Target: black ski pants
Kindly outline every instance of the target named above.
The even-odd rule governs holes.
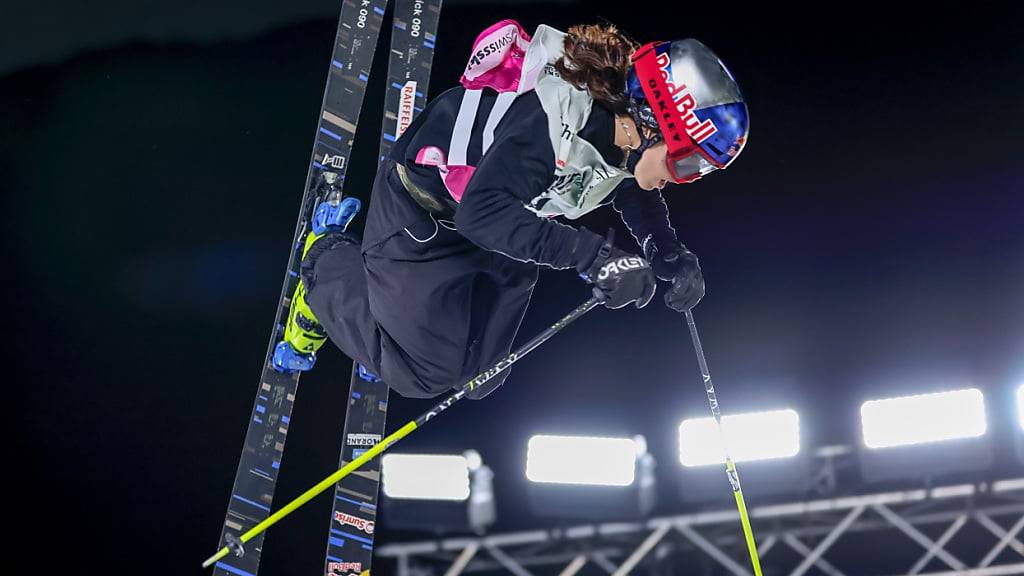
[[[375,178],[362,244],[343,243],[320,255],[314,264],[314,279],[306,300],[334,343],[347,355],[381,377],[390,387],[405,397],[434,397],[460,385],[507,355],[529,302],[538,274],[537,267],[478,247],[458,233],[451,222],[439,221],[413,201],[396,174],[393,161],[388,159],[381,163]],[[481,398],[501,384],[509,373],[505,372],[469,396]]]

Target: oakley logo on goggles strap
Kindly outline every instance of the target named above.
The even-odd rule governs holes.
[[[697,104],[686,84],[678,86],[668,81],[670,58],[669,53],[656,54],[656,43],[652,42],[642,47],[633,55],[632,60],[641,83],[641,87],[658,123],[667,146],[667,164],[670,172],[678,183],[692,182],[712,170],[724,167],[701,148],[699,144],[717,132],[717,128],[710,118],[701,122],[694,113]]]

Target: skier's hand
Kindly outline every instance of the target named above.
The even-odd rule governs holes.
[[[675,311],[684,312],[694,307],[701,299],[705,292],[705,284],[697,257],[681,244],[669,251],[662,253],[652,244],[646,252],[656,276],[660,279],[672,282],[672,286],[666,293],[664,299],[667,306]]]
[[[612,235],[610,234],[594,261],[582,275],[587,280],[595,284],[594,293],[606,307],[616,309],[635,301],[637,309],[647,305],[653,297],[656,289],[656,279],[648,261],[639,256],[627,253],[612,246]]]

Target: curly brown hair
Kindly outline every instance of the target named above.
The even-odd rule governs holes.
[[[630,68],[630,58],[639,45],[621,32],[614,25],[589,24],[573,26],[569,29],[564,40],[564,54],[554,65],[561,77],[577,88],[587,90],[596,102],[617,114],[626,114],[627,100],[624,89],[627,75]]]

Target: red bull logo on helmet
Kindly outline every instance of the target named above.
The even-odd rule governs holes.
[[[691,92],[685,84],[677,86],[672,82],[669,68],[671,63],[668,51],[656,55],[656,64],[660,78],[667,88],[671,99],[675,106],[687,134],[699,144],[718,131],[711,119],[701,122],[694,113],[697,104]],[[648,80],[651,89],[657,91],[657,80],[652,78]],[[668,115],[664,115],[665,120],[672,122]],[[659,105],[665,104],[659,101]]]

